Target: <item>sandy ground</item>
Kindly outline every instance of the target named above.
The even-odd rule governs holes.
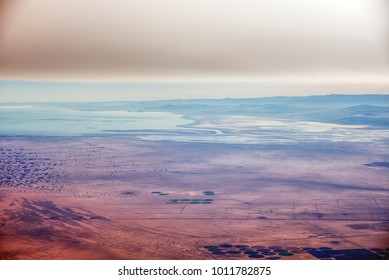
[[[244,145],[142,141],[129,138],[35,137],[2,137],[0,143],[0,259],[265,259],[388,258],[389,238],[389,176],[386,167],[371,167],[364,164],[388,161],[387,145],[332,142],[297,145]]]

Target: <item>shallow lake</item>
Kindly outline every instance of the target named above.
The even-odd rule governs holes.
[[[139,112],[117,111],[93,111],[81,110],[57,107],[49,107],[38,105],[19,106],[5,105],[0,105],[0,133],[10,135],[33,135],[56,136],[71,136],[97,134],[108,134],[112,131],[119,130],[123,131],[127,130],[170,129],[180,129],[180,125],[190,124],[193,121],[185,119],[180,115],[166,112]]]

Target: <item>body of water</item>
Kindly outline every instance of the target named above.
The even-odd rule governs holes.
[[[109,134],[113,131],[150,130],[156,129],[160,130],[169,129],[180,129],[180,125],[190,124],[192,120],[184,119],[181,115],[163,112],[138,112],[116,111],[88,111],[58,107],[49,107],[38,105],[18,106],[0,105],[0,134],[7,135],[30,135],[34,136],[38,135],[47,136],[72,136],[98,134]]]
[[[179,114],[163,112],[128,111],[122,108],[114,110],[108,105],[103,103],[96,107],[85,104],[39,104],[30,103],[21,105],[0,104],[0,135],[27,136],[75,136],[104,135],[129,136],[147,140],[162,140],[187,142],[229,143],[238,144],[278,143],[325,142],[385,142],[389,137],[389,131],[384,129],[371,129],[367,126],[361,125],[344,125],[309,121],[289,120],[274,118],[265,118],[257,116],[239,116],[226,114],[203,116],[192,113],[186,118]]]

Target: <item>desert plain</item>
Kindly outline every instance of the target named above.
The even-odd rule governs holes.
[[[0,259],[302,259],[389,259],[389,190],[387,129],[370,130],[352,126],[351,134],[344,126],[316,131],[304,130],[311,138],[280,137],[282,133],[274,134],[275,125],[254,128],[252,116],[229,122],[228,116],[217,118],[219,131],[212,130],[212,123],[192,117],[195,122],[186,126],[189,132],[206,130],[204,141],[190,141],[153,138],[153,132],[149,130],[139,138],[139,131],[128,134],[115,131],[111,134],[71,136],[17,135],[4,134],[0,138]],[[227,141],[209,141],[209,137],[222,133]],[[247,135],[246,141],[230,141],[239,135]],[[256,142],[259,130],[267,140]],[[325,137],[330,132],[332,141]]]

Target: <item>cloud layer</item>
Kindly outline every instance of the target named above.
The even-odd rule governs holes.
[[[55,0],[29,0],[25,1],[3,1],[1,16],[0,43],[0,79],[49,79],[92,80],[97,79],[130,81],[167,79],[212,80],[238,80],[295,79],[308,80],[314,77],[321,81],[343,80],[348,82],[365,80],[372,83],[383,82],[389,73],[389,8],[386,0],[294,0],[185,0],[146,0],[142,1],[128,0],[89,0],[77,1]]]

